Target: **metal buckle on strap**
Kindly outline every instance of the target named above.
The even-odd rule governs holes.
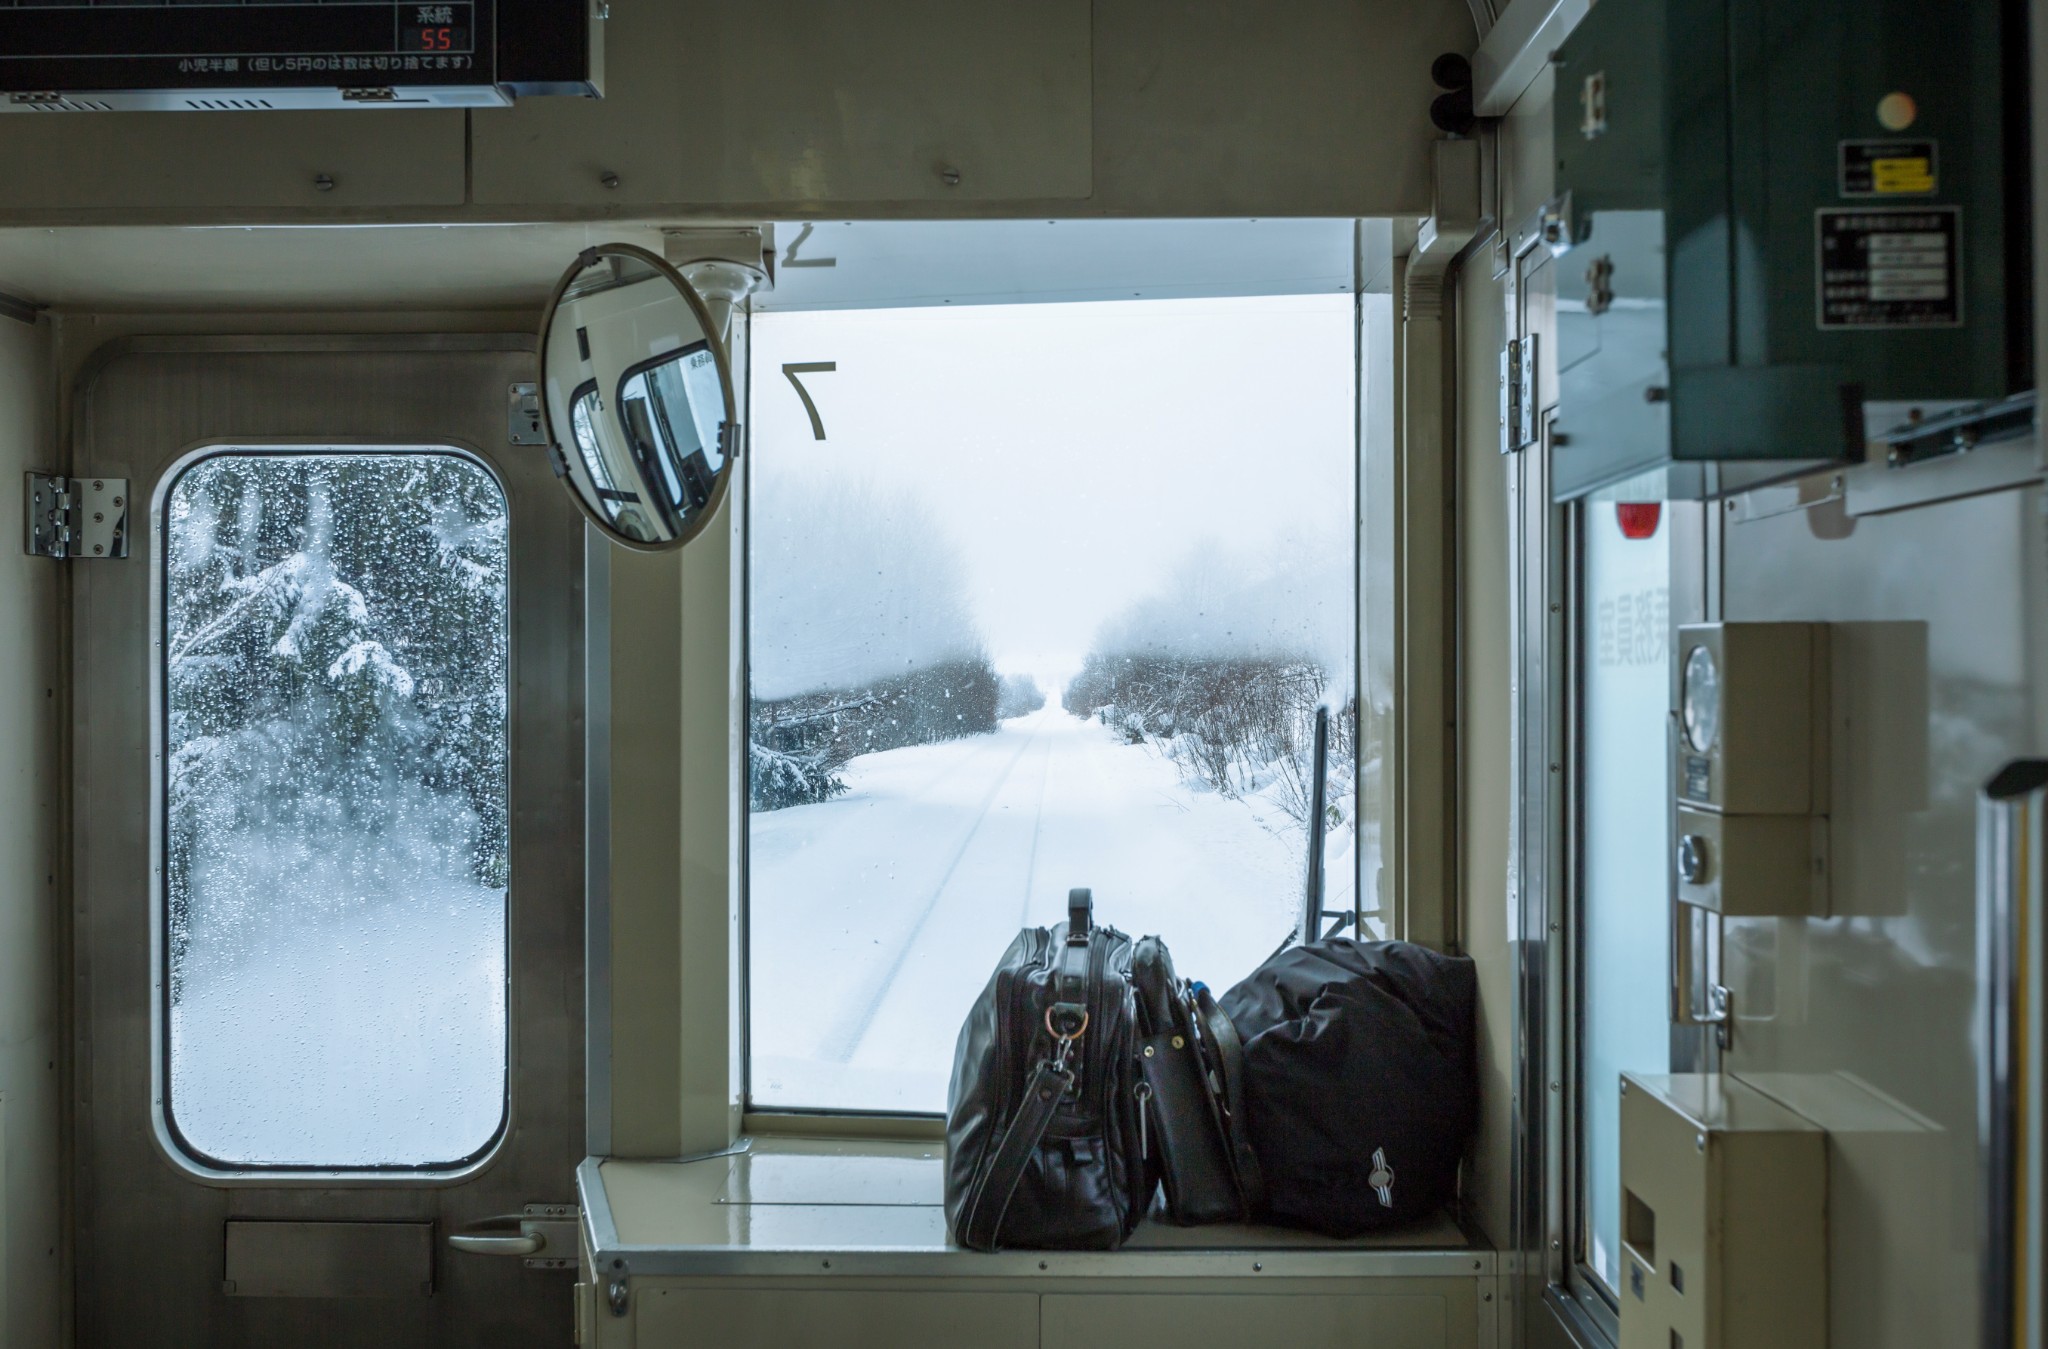
[[[1046,1029],[1057,1044],[1053,1064],[1055,1071],[1064,1071],[1073,1045],[1085,1032],[1089,1023],[1089,1014],[1086,1007],[1078,1004],[1062,1002],[1048,1006],[1045,1015]]]

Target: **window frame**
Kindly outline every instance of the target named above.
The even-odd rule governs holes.
[[[660,434],[667,438],[671,452],[677,442],[666,404],[659,399],[651,373],[666,365],[682,365],[688,357],[709,350],[709,339],[700,340],[628,366],[622,373],[613,394],[616,415],[629,440],[629,447],[643,472],[653,480],[667,481],[671,473],[666,462],[649,464],[626,416],[626,386],[636,378],[642,378],[649,395],[642,399],[651,409],[651,416],[659,420]],[[679,529],[683,508],[681,503],[649,503],[664,514],[677,514]],[[706,503],[693,500],[687,504],[691,515],[704,510]],[[592,379],[579,386],[572,400],[579,397],[585,388],[596,389],[596,381]],[[709,462],[699,436],[699,449],[693,453]],[[685,490],[691,485],[677,479],[675,486]],[[688,463],[687,456],[679,462]]]
[[[518,659],[514,590],[518,582],[511,493],[501,472],[477,449],[448,437],[431,443],[277,437],[245,440],[207,439],[185,447],[169,459],[151,489],[148,520],[150,673],[147,724],[151,754],[149,827],[148,968],[151,981],[149,1041],[151,1137],[161,1155],[182,1175],[213,1185],[446,1186],[462,1183],[488,1168],[514,1136],[519,1056],[517,1008],[507,996],[500,1115],[493,1133],[465,1158],[424,1164],[324,1165],[232,1162],[210,1156],[184,1139],[171,1110],[168,845],[169,823],[164,761],[168,733],[168,611],[167,522],[171,495],[187,473],[209,459],[228,457],[306,457],[356,454],[394,457],[415,454],[456,458],[483,471],[506,504],[507,595],[505,605],[505,675],[508,696],[505,755],[508,813],[515,798],[514,680]],[[504,905],[505,981],[508,986],[515,959],[513,950],[516,877],[508,876]]]
[[[1565,770],[1562,786],[1564,817],[1562,873],[1564,1002],[1562,1141],[1559,1178],[1565,1224],[1562,1286],[1583,1316],[1611,1342],[1619,1342],[1619,1290],[1609,1290],[1591,1263],[1591,1222],[1587,1213],[1588,1141],[1585,1124],[1587,1080],[1585,1046],[1586,891],[1585,836],[1587,620],[1591,617],[1586,588],[1587,501],[1579,498],[1558,514],[1564,530],[1565,651],[1566,673],[1563,715]]]
[[[742,453],[735,467],[741,498],[731,545],[737,615],[733,639],[738,685],[736,712],[741,739],[734,810],[738,836],[732,900],[739,922],[730,977],[737,1006],[735,1092],[743,1131],[836,1137],[943,1139],[945,1112],[826,1106],[761,1105],[755,1098],[752,1025],[751,756],[744,745],[752,709],[752,610],[751,541],[754,453]],[[1354,220],[1350,329],[1352,526],[1350,575],[1353,624],[1354,700],[1359,704],[1353,754],[1362,752],[1365,736],[1365,526],[1362,508],[1366,493],[1365,422],[1360,412],[1366,392],[1365,361],[1383,357],[1398,371],[1396,352],[1371,348],[1365,332],[1365,287]],[[1354,839],[1354,901],[1388,939],[1400,938],[1396,910],[1380,892],[1374,907],[1364,908],[1364,875]],[[749,451],[754,427],[751,349],[753,312],[748,311],[745,335],[749,356],[740,393]],[[1353,829],[1364,829],[1364,772],[1354,760]],[[1398,306],[1389,301],[1396,346],[1402,320]],[[642,364],[651,366],[672,358],[665,356]],[[855,303],[848,311],[878,307]],[[628,369],[619,388],[639,369]],[[1060,303],[1056,298],[1023,303]],[[1389,419],[1399,417],[1390,405]]]

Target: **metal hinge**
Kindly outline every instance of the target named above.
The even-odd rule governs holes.
[[[508,385],[508,440],[510,444],[523,446],[546,445],[549,439],[543,426],[538,385],[532,382],[519,382]]]
[[[30,555],[64,559],[84,557],[126,558],[128,554],[129,481],[122,478],[77,478],[31,472],[26,475],[25,551]]]
[[[1502,453],[1516,452],[1534,442],[1537,436],[1536,353],[1538,337],[1532,334],[1523,338],[1509,340],[1501,354],[1501,397]]]

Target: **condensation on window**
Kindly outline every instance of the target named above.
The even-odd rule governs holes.
[[[1070,887],[1092,887],[1099,922],[1165,938],[1182,974],[1225,990],[1290,937],[1302,909],[1310,839],[1326,853],[1326,908],[1350,912],[1359,861],[1357,751],[1354,303],[1343,294],[768,313],[752,321],[758,368],[834,367],[811,377],[819,428],[790,380],[755,392],[749,468],[750,1096],[761,1107],[941,1112],[957,1035],[969,1005],[1020,926],[1058,922]],[[1317,708],[1331,711],[1328,792],[1321,818],[1311,818]]]
[[[458,1165],[489,1148],[506,1112],[508,520],[504,492],[486,468],[454,452],[221,452],[198,460],[176,477],[162,504],[163,943],[168,1122],[184,1149],[209,1164],[307,1168],[431,1168]]]

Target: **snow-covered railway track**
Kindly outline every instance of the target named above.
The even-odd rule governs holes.
[[[824,1058],[835,1063],[851,1061],[869,1034],[899,976],[955,880],[964,861],[990,822],[996,801],[1012,783],[1020,763],[1036,747],[1049,762],[1051,741],[1036,729],[1014,751],[993,778],[953,848],[947,853],[943,864],[894,945],[894,955],[886,964],[878,963],[846,1010],[849,1014],[836,1022],[834,1032],[821,1046]],[[1032,823],[1035,843],[1038,810],[1034,807]]]

